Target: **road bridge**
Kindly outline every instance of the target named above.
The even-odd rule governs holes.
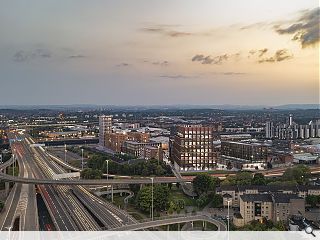
[[[219,220],[218,220],[206,215],[192,215],[188,216],[182,216],[170,218],[161,219],[152,221],[136,223],[137,224],[132,224],[119,227],[111,229],[109,230],[116,231],[134,231],[163,226],[175,224],[191,222],[198,221],[208,222],[217,226],[218,231],[226,231],[227,227],[225,223]]]

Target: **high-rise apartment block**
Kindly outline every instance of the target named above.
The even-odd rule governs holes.
[[[105,140],[106,134],[112,133],[112,116],[108,116],[102,115],[103,116],[99,116],[99,145],[104,146],[105,146]]]
[[[290,114],[287,120],[287,122],[288,123],[275,125],[273,122],[267,122],[265,128],[265,137],[269,139],[281,139],[285,140],[298,139],[304,139],[320,137],[320,119],[314,121],[310,121],[309,124],[301,125],[294,123],[292,114]]]

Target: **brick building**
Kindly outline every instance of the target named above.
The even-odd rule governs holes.
[[[177,164],[180,171],[197,170],[210,170],[214,167],[216,163],[217,153],[214,148],[213,142],[216,137],[217,139],[217,132],[221,127],[220,125],[214,126],[190,125],[186,125],[182,126],[178,126],[175,130],[175,133],[171,142],[170,157],[171,161],[173,161]]]

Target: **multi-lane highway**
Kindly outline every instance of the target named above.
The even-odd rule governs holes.
[[[1,213],[0,223],[1,230],[5,230],[6,227],[19,226],[13,228],[17,230],[39,230],[37,212],[35,184],[45,203],[57,230],[63,231],[78,230],[95,230],[108,229],[121,226],[128,224],[137,223],[135,219],[113,205],[94,195],[82,186],[69,185],[47,185],[36,183],[25,183],[14,180],[16,178],[2,172],[3,168],[10,166],[13,161],[9,161],[8,163],[1,165],[1,175],[10,177],[15,183],[5,204],[5,211]],[[31,139],[26,138],[23,136],[19,136],[20,141],[13,141],[12,148],[16,153],[19,169],[19,179],[51,179],[56,174],[65,173],[64,164],[59,165],[59,159],[55,159],[41,148],[30,148]],[[14,134],[9,136],[13,140],[18,137]]]
[[[59,185],[50,187],[57,192],[56,194],[62,202],[67,211],[77,226],[79,230],[91,230],[108,229],[112,227],[118,227],[130,223],[136,223],[135,219],[134,219],[122,210],[120,210],[113,205],[108,203],[96,196],[95,196],[82,186],[66,185],[63,186]],[[56,174],[66,173],[65,167],[68,169],[61,160],[49,154],[42,148],[29,148],[29,149],[33,154],[34,160],[45,176],[41,176],[51,179]],[[28,148],[28,147],[27,143],[33,143],[32,139],[28,137],[26,139],[25,147]]]
[[[9,227],[19,230],[39,230],[37,209],[36,202],[36,195],[35,186],[32,184],[27,184],[15,183],[5,203],[5,207],[4,211],[1,215],[0,220],[0,229],[4,230]],[[24,177],[34,177],[31,167],[28,163],[30,161],[25,161],[26,157],[23,154],[22,147],[20,142],[16,142],[11,146],[15,154],[13,159],[17,161],[19,168],[19,176]]]

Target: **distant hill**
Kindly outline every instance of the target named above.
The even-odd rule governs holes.
[[[302,109],[300,110],[307,109],[320,109],[320,104],[289,104],[285,105],[282,105],[274,107],[274,108],[278,109],[289,110],[297,110]]]
[[[190,104],[170,105],[115,105],[81,104],[75,104],[73,105],[0,105],[0,109],[4,109],[9,110],[9,109],[16,110],[40,110],[38,109],[47,110],[57,110],[64,111],[68,110],[72,111],[101,110],[130,110],[137,111],[141,110],[160,109],[176,109],[180,110],[189,109],[209,109],[232,110],[258,110],[267,109],[292,110],[317,109],[320,109],[320,104],[289,104],[276,106],[258,105],[233,105],[229,104],[217,105],[194,105]]]

